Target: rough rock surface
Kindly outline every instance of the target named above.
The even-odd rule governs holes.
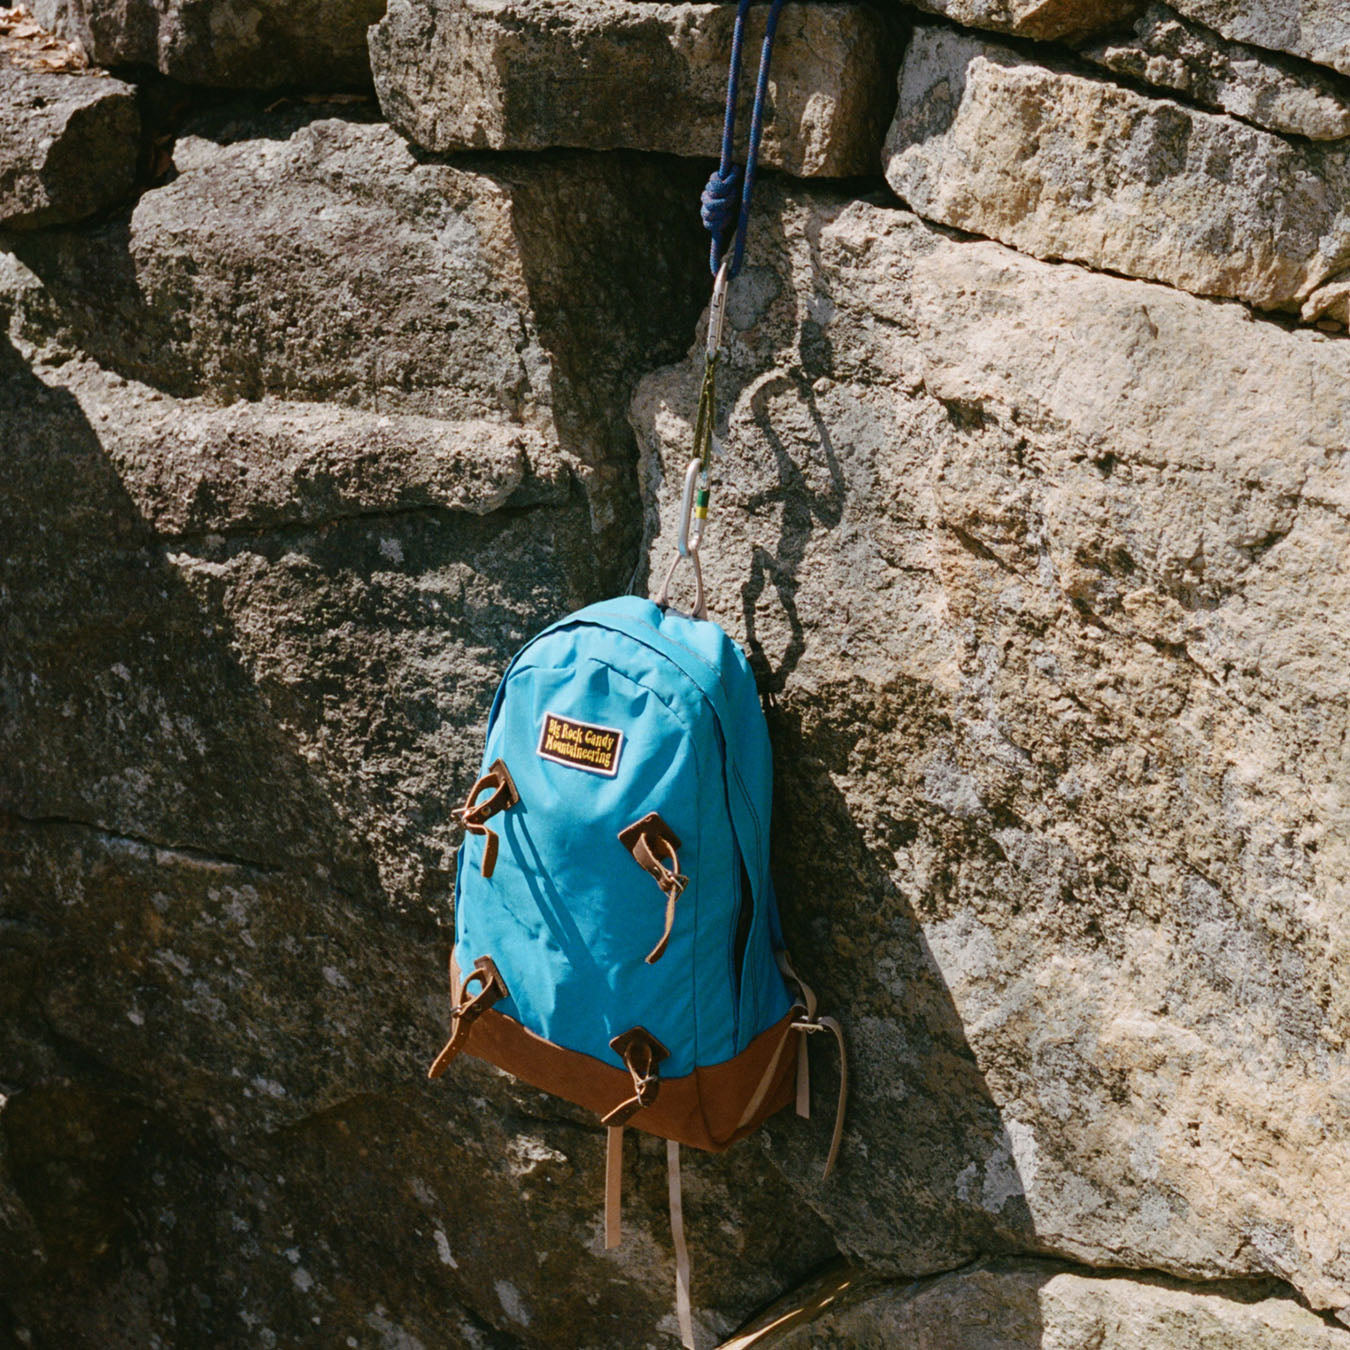
[[[716,157],[721,141],[734,6],[718,4],[662,4],[635,0],[434,0],[392,0],[387,15],[371,32],[372,63],[381,107],[389,120],[418,144],[435,151],[470,149],[627,148]],[[782,11],[771,71],[772,111],[761,150],[762,163],[805,176],[846,176],[877,171],[879,144],[894,103],[894,72],[900,49],[890,26],[877,11],[856,4],[792,5]],[[747,29],[742,117],[748,119],[765,8],[758,6]]]
[[[1350,74],[1350,12],[1340,0],[1176,0],[1175,9],[1231,39],[1278,51],[1288,52]]]
[[[1300,314],[1304,321],[1330,325],[1333,330],[1350,325],[1350,278],[1342,275],[1314,291],[1304,303]]]
[[[270,869],[141,844],[81,825],[5,823],[0,844],[37,929],[23,1012],[0,1032],[8,1079],[27,1080],[1,1113],[23,1219],[44,1242],[43,1263],[8,1293],[17,1324],[48,1345],[143,1345],[147,1326],[169,1344],[416,1345],[604,1347],[624,1342],[636,1326],[656,1345],[670,1316],[670,1258],[664,1211],[664,1150],[654,1143],[629,1146],[624,1249],[607,1254],[600,1240],[604,1137],[592,1121],[469,1060],[457,1067],[452,1085],[425,1082],[426,1049],[443,1033],[442,967],[425,937],[380,925],[340,871],[330,878],[297,862]],[[701,1237],[695,1294],[705,1338],[723,1331],[833,1250],[816,1223],[776,1226],[791,1204],[784,1184],[749,1150],[689,1161],[689,1223]],[[97,1072],[50,1049],[53,1037],[97,1061]]]
[[[1178,93],[1204,105],[1249,120],[1277,132],[1323,141],[1350,137],[1350,95],[1344,82],[1313,67],[1246,45],[1227,42],[1210,31],[1184,21],[1164,5],[1154,4],[1136,21],[1132,34],[1113,36],[1082,49],[1080,55],[1111,70]]]
[[[26,1260],[31,1276],[6,1291],[15,1325],[47,1344],[144,1344],[146,1327],[179,1344],[610,1345],[617,1326],[657,1329],[672,1312],[662,1150],[632,1146],[626,1247],[606,1254],[599,1239],[603,1135],[590,1118],[471,1062],[437,1085],[423,1076],[445,1028],[444,957],[456,803],[476,773],[483,721],[500,668],[531,630],[626,580],[637,505],[620,521],[606,463],[632,443],[621,414],[637,372],[673,355],[694,322],[706,264],[697,232],[674,208],[696,194],[698,172],[671,162],[567,155],[546,163],[459,167],[415,161],[388,127],[332,122],[238,126],[179,144],[180,175],[118,222],[19,240],[0,268],[0,430],[8,460],[0,502],[8,628],[3,661],[0,947],[0,1088],[8,1170],[0,1173],[0,1250]],[[719,1335],[836,1250],[814,1218],[775,1228],[794,1204],[783,1181],[746,1149],[690,1164],[690,1225],[703,1234],[695,1295],[705,1336]],[[600,240],[573,222],[580,201],[626,229]]]
[[[1350,802],[1343,790],[1350,678],[1343,660],[1350,519],[1344,464],[1350,348],[1340,341],[1255,321],[1242,308],[1031,259],[989,242],[955,243],[900,209],[802,194],[769,205],[751,245],[756,264],[733,287],[724,387],[727,453],[718,470],[707,570],[713,613],[748,643],[772,706],[779,793],[775,822],[787,937],[807,979],[848,1015],[855,1084],[840,1176],[820,1193],[809,1178],[814,1148],[789,1123],[772,1128],[776,1158],[861,1265],[919,1275],[1010,1247],[1202,1278],[1278,1275],[1320,1307],[1350,1306],[1350,1259],[1340,1199],[1350,1181],[1348,923],[1338,899],[1350,882]],[[672,544],[671,485],[684,462],[698,359],[645,380],[633,405],[656,523],[653,567]]]
[[[855,1283],[812,1319],[770,1331],[753,1341],[756,1350],[833,1350],[909,1346],[925,1350],[954,1346],[967,1350],[1229,1350],[1343,1350],[1350,1345],[1350,1333],[1333,1327],[1292,1300],[1275,1298],[1240,1301],[1220,1291],[1198,1290],[1174,1282],[1078,1274],[1044,1262],[991,1263],[908,1286],[880,1288]],[[771,1312],[765,1322],[788,1315],[787,1309]]]
[[[547,621],[665,564],[702,361],[688,346],[710,283],[696,205],[711,147],[730,8],[579,3],[462,8],[398,5],[374,36],[386,108],[422,145],[371,119],[366,58],[355,8],[44,0],[135,84],[154,164],[139,201],[0,236],[0,1343],[91,1350],[162,1346],[604,1348],[674,1344],[663,1148],[635,1138],[626,1157],[624,1246],[601,1246],[602,1137],[594,1119],[470,1060],[434,1085],[423,1074],[444,1033],[456,806],[476,772],[490,695],[513,648]],[[874,178],[810,186],[765,173],[745,271],[732,288],[708,568],[714,613],[750,648],[777,750],[776,873],[794,959],[847,1026],[854,1092],[839,1173],[820,1183],[836,1072],[828,1046],[813,1046],[817,1119],[784,1117],[724,1156],[686,1158],[696,1317],[705,1346],[786,1293],[788,1344],[1343,1350],[1350,1328],[1350,930],[1349,339],[1328,334],[1350,320],[1346,145],[1304,139],[1337,127],[1336,8],[1178,0],[1179,19],[1129,2],[933,0],[948,19],[1015,33],[1014,51],[926,23],[911,48],[889,164],[916,217]],[[775,59],[779,162],[801,175],[880,165],[887,93],[857,92],[899,57],[866,45],[904,11],[851,5],[790,8]],[[434,130],[479,120],[518,147],[445,156]],[[0,25],[38,64],[73,60],[16,7]],[[644,150],[566,150],[568,92],[594,144]],[[301,83],[237,101],[194,85]]]
[[[1026,59],[1018,53],[948,29],[917,28],[902,66],[899,107],[887,144],[887,181],[908,205],[926,218],[999,240],[1038,257],[1067,259],[1209,295],[1235,297],[1264,308],[1296,308],[1315,287],[1350,264],[1350,171],[1341,152],[1292,143],[1258,128]]]
[[[944,17],[960,24],[1006,32],[1029,38],[1058,39],[1101,31],[1132,17],[1140,7],[1141,0],[915,0],[916,7]]]
[[[260,678],[291,687],[292,554],[282,547],[262,573],[251,539],[320,525],[364,540],[365,560],[354,577],[315,576],[314,614],[342,671],[320,709],[290,709],[320,748],[399,909],[427,910],[442,901],[457,832],[441,805],[472,778],[479,751],[455,719],[481,716],[496,675],[484,651],[510,652],[543,613],[624,585],[635,530],[623,471],[632,442],[621,411],[638,372],[692,323],[700,264],[696,223],[686,228],[675,209],[697,193],[696,171],[579,156],[558,164],[466,169],[416,161],[388,127],[319,120],[280,140],[181,141],[178,178],[143,197],[128,221],[22,239],[4,264],[13,333],[32,351],[65,364],[65,377],[149,529],[211,551],[210,563],[185,563],[207,587],[231,577],[277,609],[239,614],[232,625],[253,627]],[[10,804],[23,813],[119,821],[123,832],[258,859],[291,847],[276,808],[232,771],[185,802],[179,789],[136,773],[143,723],[103,709],[109,691],[81,683],[71,695],[103,733],[72,748],[44,724],[41,693],[11,709],[6,726],[24,752],[9,768]],[[466,523],[447,552],[437,540],[444,511],[479,515],[509,508],[503,529]],[[510,601],[493,577],[510,568],[496,549],[519,555],[526,592]],[[362,711],[390,681],[403,710],[393,719]],[[662,235],[686,241],[683,268],[661,269]],[[588,230],[585,212],[601,214],[627,243]],[[198,717],[184,707],[184,754],[200,734]],[[402,612],[403,637],[384,633],[386,604]],[[49,679],[59,681],[71,653],[55,645]],[[125,764],[115,772],[95,762],[116,744]],[[379,533],[385,516],[413,534]],[[161,713],[152,697],[141,713],[152,725]],[[96,375],[71,357],[102,363]]]
[[[112,0],[31,0],[31,10],[46,26],[79,44],[94,63],[103,66],[147,66],[181,81],[217,87],[264,88],[302,83],[323,90],[367,87],[371,79],[366,54],[366,29],[383,13],[383,0]]]
[[[83,74],[62,74],[20,69],[0,54],[0,104],[6,112],[0,123],[0,227],[23,228],[78,220],[118,203],[130,195],[138,157],[140,124],[134,88],[120,81]]]

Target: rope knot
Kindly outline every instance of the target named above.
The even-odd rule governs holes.
[[[701,218],[706,230],[720,240],[732,222],[738,207],[741,178],[741,168],[737,165],[731,165],[724,174],[720,168],[713,170],[701,196]]]

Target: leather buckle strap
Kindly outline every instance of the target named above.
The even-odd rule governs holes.
[[[632,1078],[634,1095],[622,1102],[601,1119],[606,1126],[623,1125],[639,1110],[656,1102],[660,1086],[659,1065],[670,1056],[669,1050],[645,1029],[639,1025],[611,1039],[610,1046],[622,1059]]]
[[[805,1119],[810,1117],[810,1088],[807,1040],[810,1035],[823,1031],[830,1031],[836,1039],[840,1056],[840,1084],[833,1132],[822,1179],[827,1179],[833,1170],[840,1147],[847,1096],[847,1053],[842,1027],[834,1017],[818,1015],[818,1000],[814,992],[797,973],[785,950],[780,950],[775,954],[780,973],[798,989],[797,1006],[802,1009],[802,1016],[791,1023],[792,1030],[799,1031],[797,1077],[797,1114]]]
[[[490,877],[494,871],[498,848],[498,834],[484,824],[492,815],[518,804],[519,795],[505,763],[499,757],[473,785],[463,806],[456,813],[469,833],[486,836],[480,871],[484,877]],[[477,801],[479,794],[489,788],[493,789],[490,797],[481,802]]]
[[[463,1048],[471,1025],[485,1011],[510,993],[490,956],[478,957],[472,970],[465,976],[455,997],[451,1015],[451,1035],[428,1071],[428,1078],[439,1078]],[[470,998],[465,999],[469,986],[476,981],[481,985],[479,991]]]
[[[666,900],[664,927],[659,940],[644,960],[653,965],[665,953],[673,930],[676,903],[688,883],[688,877],[680,873],[677,851],[681,845],[674,832],[658,813],[652,812],[620,831],[618,838],[640,867],[655,879]],[[670,867],[663,865],[662,858],[670,859]]]

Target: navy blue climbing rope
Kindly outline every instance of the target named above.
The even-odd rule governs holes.
[[[771,0],[767,13],[744,167],[734,163],[736,121],[745,26],[751,0],[738,0],[732,43],[725,115],[719,164],[710,177],[701,197],[701,217],[711,235],[710,268],[715,278],[708,316],[703,378],[694,425],[693,457],[685,470],[676,552],[668,569],[657,603],[664,608],[668,604],[673,575],[681,559],[691,562],[696,582],[695,617],[707,618],[700,552],[710,506],[712,457],[720,448],[713,429],[716,418],[716,371],[720,355],[727,296],[727,283],[739,273],[742,265],[766,107],[771,54],[783,0]],[[724,256],[734,218],[735,225],[730,258]]]
[[[729,70],[727,98],[719,166],[710,177],[701,198],[701,218],[711,235],[710,268],[715,276],[722,264],[727,232],[735,215],[736,223],[732,255],[728,265],[728,279],[741,271],[762,133],[772,49],[783,0],[772,0],[767,17],[752,113],[744,169],[734,164],[736,119],[745,24],[751,0],[738,0]]]

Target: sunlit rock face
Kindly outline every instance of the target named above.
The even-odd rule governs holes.
[[[384,0],[200,0],[34,0],[29,7],[44,24],[79,44],[96,64],[115,67],[130,66],[155,70],[185,84],[229,88],[272,88],[301,85],[325,91],[369,87],[370,78],[365,39],[367,27],[381,16]]]
[[[736,10],[724,4],[660,4],[642,0],[575,0],[562,7],[550,0],[394,0],[385,18],[371,30],[372,63],[381,107],[394,125],[427,150],[522,149],[568,146],[598,149],[625,148],[715,157],[721,144],[726,96],[726,65]],[[899,52],[897,25],[876,9],[854,4],[792,4],[781,11],[773,67],[773,114],[761,147],[761,162],[801,176],[834,177],[876,172],[878,142],[894,106],[894,64]],[[763,38],[764,11],[758,9],[745,37],[752,52]],[[755,84],[747,77],[738,107],[743,118],[750,115]]]
[[[868,1265],[916,1275],[1008,1245],[1207,1277],[1279,1274],[1319,1306],[1342,1306],[1350,1289],[1338,1198],[1349,1174],[1344,1049],[1350,1006],[1342,976],[1350,931],[1338,900],[1350,880],[1344,750],[1349,682],[1343,654],[1350,520],[1342,454],[1350,439],[1345,343],[1253,320],[1248,311],[946,235],[894,206],[793,189],[767,199],[750,269],[733,285],[724,387],[726,417],[706,569],[713,611],[749,646],[771,703],[780,771],[777,823],[789,938],[813,976],[849,1007],[856,1076],[849,1137],[864,1164],[846,1170],[820,1209],[843,1249]],[[701,353],[643,382],[633,407],[653,521],[653,566],[673,547],[672,484],[683,468]],[[809,1176],[802,1137],[783,1127],[773,1142],[790,1175]]]

